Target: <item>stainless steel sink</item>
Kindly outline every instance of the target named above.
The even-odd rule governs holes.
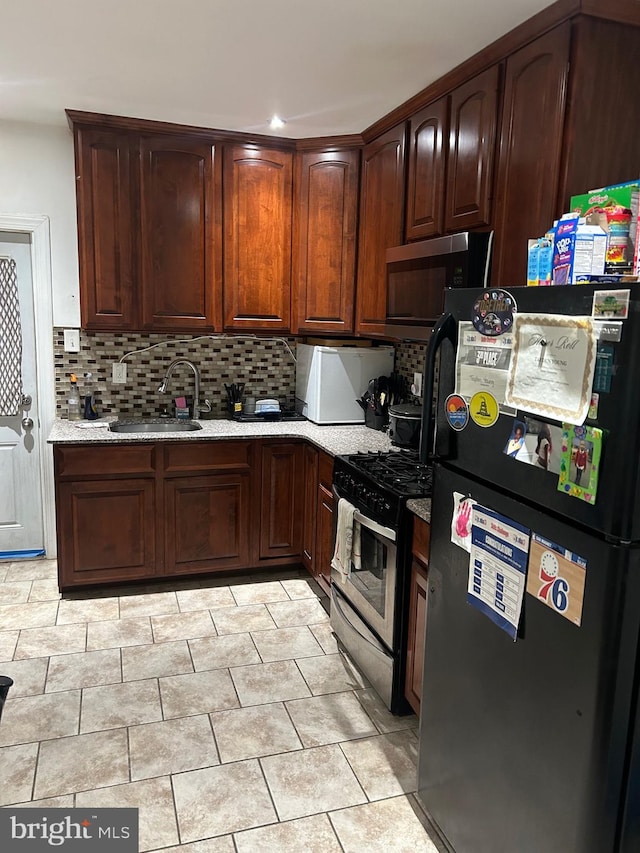
[[[139,419],[137,420],[126,420],[116,421],[110,424],[109,430],[118,433],[152,433],[183,432],[200,430],[202,428],[200,424],[194,421],[173,419]]]

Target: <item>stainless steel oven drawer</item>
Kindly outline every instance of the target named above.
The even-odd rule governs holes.
[[[391,708],[394,664],[394,659],[360,618],[345,599],[332,587],[331,595],[330,624],[342,645],[357,664],[388,708]]]

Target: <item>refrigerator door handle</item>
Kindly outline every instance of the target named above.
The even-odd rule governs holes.
[[[425,360],[423,397],[422,424],[420,444],[420,461],[424,463],[433,461],[435,450],[435,408],[433,399],[435,383],[435,370],[438,352],[444,341],[449,341],[455,349],[457,342],[457,324],[453,314],[449,313],[443,313],[435,326],[428,345]]]

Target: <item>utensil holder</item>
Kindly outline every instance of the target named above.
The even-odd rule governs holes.
[[[378,414],[373,410],[368,407],[365,413],[365,426],[374,430],[383,431],[387,424],[387,418],[385,414]]]
[[[8,692],[10,688],[14,683],[12,679],[6,676],[0,676],[0,719],[1,721],[4,706],[7,696]]]

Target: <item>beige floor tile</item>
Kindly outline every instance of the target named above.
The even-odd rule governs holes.
[[[214,731],[221,761],[225,763],[301,749],[302,745],[282,702],[273,704],[263,705],[213,713],[210,716]]]
[[[335,693],[290,701],[285,704],[304,747],[312,747],[374,735],[378,733],[370,719],[352,693]]]
[[[52,626],[56,624],[56,617],[59,603],[55,601],[24,603],[0,606],[0,625],[6,630],[14,629],[35,628]]]
[[[206,610],[201,611],[150,617],[155,643],[162,643],[174,640],[182,640],[217,635],[210,613]]]
[[[341,748],[370,801],[383,799],[414,792],[417,786],[417,771],[418,739],[412,730],[404,730],[374,737],[342,743]]]
[[[126,683],[87,688],[82,691],[82,704],[80,728],[81,733],[91,732],[158,721],[163,719],[156,678],[144,681],[135,681]]]
[[[131,727],[129,731],[129,744],[132,781],[182,772],[220,764],[209,720],[206,715],[181,718]]]
[[[112,598],[76,599],[64,599],[59,602],[57,625],[66,624],[112,620],[117,620],[119,616],[119,601],[117,597]]]
[[[300,579],[281,580],[281,583],[288,595],[290,599],[294,600],[310,598],[318,598],[318,594],[313,588],[317,589],[317,585],[310,579]]]
[[[39,800],[28,801],[23,803],[16,804],[17,807],[26,808],[36,808],[40,809],[51,808],[73,808],[74,804],[74,794],[70,794],[57,797],[53,797]]]
[[[238,605],[246,605],[278,601],[286,601],[290,600],[285,590],[280,581],[273,581],[269,582],[261,582],[231,585],[230,589]]]
[[[35,580],[32,582],[31,589],[29,596],[29,601],[37,601],[58,600],[62,597],[59,590],[57,577],[48,579]]]
[[[31,795],[38,751],[38,743],[30,743],[0,748],[0,805],[17,804],[30,799]]]
[[[121,596],[120,601],[120,618],[130,618],[144,616],[153,616],[178,612],[178,604],[175,592],[161,592],[157,593],[151,593]]]
[[[374,723],[377,729],[382,733],[407,729],[417,729],[418,725],[418,717],[413,713],[401,716],[391,714],[373,688],[367,688],[355,691],[355,695]]]
[[[16,659],[22,659],[34,657],[41,657],[85,651],[87,628],[86,624],[74,624],[74,625],[37,628],[21,630],[14,657]]]
[[[166,642],[144,646],[138,646],[126,647],[122,649],[122,661],[123,681],[129,681],[194,672],[189,650],[186,640],[175,642]]]
[[[137,617],[103,622],[89,623],[87,627],[87,650],[93,650],[151,644],[153,639],[149,617]]]
[[[13,581],[15,582],[3,583],[0,586],[0,602],[3,606],[7,605],[23,603],[28,601],[32,583],[31,581]]]
[[[127,733],[124,729],[105,731],[48,741],[41,744],[35,785],[34,796],[40,798],[55,796],[94,788],[101,785],[115,785],[129,780]]]
[[[9,568],[10,563],[7,561],[0,561],[0,583],[4,582]]]
[[[323,814],[271,825],[234,834],[237,853],[257,853],[257,851],[280,853],[340,853],[342,849],[327,815]]]
[[[0,745],[8,745],[46,740],[74,735],[78,733],[80,702],[80,691],[70,691],[62,694],[32,696],[7,700],[0,728]]]
[[[366,802],[366,797],[338,745],[332,745],[267,757],[260,760],[280,819],[284,821],[355,805]]]
[[[167,776],[154,779],[134,782],[80,793],[76,797],[76,808],[97,808],[134,807],[139,809],[139,848],[141,852],[176,844],[179,842],[170,781]]]
[[[272,629],[276,627],[265,605],[261,604],[257,604],[239,607],[216,608],[210,611],[217,631],[219,635],[245,632],[264,629]]]
[[[239,703],[230,674],[225,670],[214,670],[159,679],[164,718],[168,719],[206,713],[238,707]]]
[[[26,696],[43,694],[49,658],[34,658],[17,661],[3,663],[1,668],[2,674],[13,679],[14,683],[10,690],[9,697],[14,698]]]
[[[310,692],[294,661],[277,661],[277,662],[258,664],[231,668],[230,672],[242,706],[251,706],[310,696]]]
[[[307,598],[294,601],[268,603],[267,607],[278,628],[286,627],[303,626],[319,623],[328,622],[329,616],[318,599]]]
[[[195,669],[199,671],[238,666],[262,662],[249,633],[231,634],[223,636],[189,640],[189,646]]]
[[[437,853],[437,849],[431,840],[405,797],[394,798],[333,812],[330,818],[345,853],[411,853]]]
[[[55,656],[50,658],[45,690],[46,694],[74,689],[91,687],[122,682],[121,668],[120,649],[107,649],[102,650]]]
[[[274,822],[277,818],[258,761],[251,760],[179,774],[173,777],[173,784],[181,838],[185,842],[194,841],[212,836],[225,834]]]
[[[19,634],[18,629],[13,631],[5,632],[0,632],[0,661],[9,661],[13,658]]]
[[[14,561],[9,567],[4,581],[13,581],[36,580],[57,578],[57,560],[40,559],[38,560]]]
[[[322,655],[322,650],[308,627],[299,627],[283,628],[267,631],[252,631],[252,638],[263,661],[268,662]]]
[[[188,844],[183,844],[177,847],[163,848],[162,851],[157,851],[157,853],[235,853],[234,843],[231,835],[226,835],[215,838],[212,838],[201,841]],[[261,853],[267,853],[266,850]]]
[[[180,611],[185,612],[197,611],[227,606],[235,606],[236,602],[228,586],[203,588],[191,590],[181,590],[176,593]]]
[[[368,683],[347,656],[342,654],[328,654],[315,657],[297,659],[297,664],[311,691],[315,695],[347,691],[366,687]]]
[[[310,626],[310,629],[316,639],[326,654],[331,654],[338,653],[339,650],[336,638],[329,623],[318,623]]]

